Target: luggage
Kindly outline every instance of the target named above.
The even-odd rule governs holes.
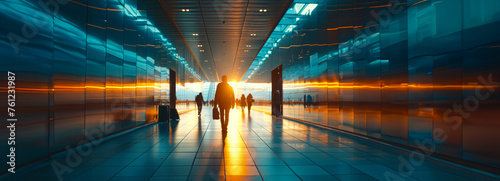
[[[213,119],[215,120],[216,119],[220,119],[220,116],[218,107],[214,107],[213,110]]]
[[[158,110],[159,108],[158,113],[158,122],[163,122],[167,121],[168,123],[169,119],[169,105],[159,105]]]
[[[178,111],[177,113],[177,109],[170,109],[170,119],[174,120],[178,119],[176,120],[180,119],[179,116]]]

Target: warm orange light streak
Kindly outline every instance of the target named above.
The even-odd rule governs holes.
[[[331,43],[329,44],[307,44],[295,45],[291,45],[287,47],[278,47],[281,49],[286,49],[298,47],[308,46],[312,47],[317,46],[328,46],[339,45],[339,43]]]
[[[355,83],[351,83],[329,82],[310,82],[306,83],[288,83],[284,84],[284,89],[310,88],[327,88],[350,89],[378,89],[391,88],[398,89],[402,88],[421,89],[475,89],[492,88],[496,88],[500,87],[500,85],[445,85],[423,84],[412,84],[404,83],[393,85],[355,85]]]
[[[427,0],[422,0],[420,1],[415,3],[409,6],[408,5],[408,9],[412,7],[413,6],[417,5],[424,2],[429,1]]]
[[[396,4],[391,4],[375,6],[360,7],[352,8],[337,9],[331,10],[326,10],[329,11],[333,11],[331,12],[338,11],[348,11],[353,10],[370,9],[374,9],[387,7],[391,7],[391,6],[407,4],[408,3],[398,3]],[[426,1],[428,0],[424,0]]]
[[[102,29],[106,29],[106,28],[95,25],[87,23],[89,24],[86,25],[90,26]]]
[[[107,27],[107,28],[95,25],[87,23],[88,26],[90,26],[102,29],[109,29],[117,31],[125,31],[121,29],[111,28],[113,27]]]
[[[334,28],[329,28],[326,30],[331,31],[335,31],[341,29],[354,29],[361,28],[364,26],[360,25],[358,26],[346,26]]]
[[[113,9],[105,8],[101,8],[93,6],[88,5],[72,0],[70,0],[70,2],[83,6],[95,9],[109,11],[124,11],[120,9]]]
[[[106,27],[109,29],[117,31],[125,31],[121,29],[111,28],[113,27]]]

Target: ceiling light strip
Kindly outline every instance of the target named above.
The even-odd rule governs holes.
[[[310,15],[315,10],[318,5],[316,0],[311,0],[307,1],[301,0],[295,0],[292,4],[288,9],[273,31],[259,51],[259,52],[252,62],[244,76],[243,75],[242,80],[249,80],[270,56],[275,48],[277,48],[279,42],[289,33],[293,32],[299,22],[302,18]]]

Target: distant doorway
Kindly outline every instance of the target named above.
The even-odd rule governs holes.
[[[272,70],[272,93],[271,91],[272,99],[272,114],[276,116],[282,116],[283,114],[283,90],[282,71],[282,65],[278,66]]]
[[[170,69],[170,75],[169,73],[170,83],[170,91],[169,89],[170,97],[170,108],[172,109],[176,109],[176,71],[172,69]]]

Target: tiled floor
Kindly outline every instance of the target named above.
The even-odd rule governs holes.
[[[495,178],[428,159],[422,160],[413,160],[411,167],[415,170],[407,175],[398,173],[401,163],[407,163],[409,157],[408,153],[376,143],[294,122],[271,117],[270,115],[255,111],[242,113],[239,109],[231,110],[227,135],[222,134],[220,121],[211,119],[211,109],[205,106],[202,117],[198,117],[194,111],[181,115],[181,119],[178,123],[156,124],[113,138],[92,147],[91,150],[81,151],[71,156],[63,155],[46,162],[19,169],[15,175],[3,176],[0,179],[13,180],[58,180],[58,174],[62,180],[90,180],[94,181],[107,180],[226,180],[385,180],[495,180]]]

